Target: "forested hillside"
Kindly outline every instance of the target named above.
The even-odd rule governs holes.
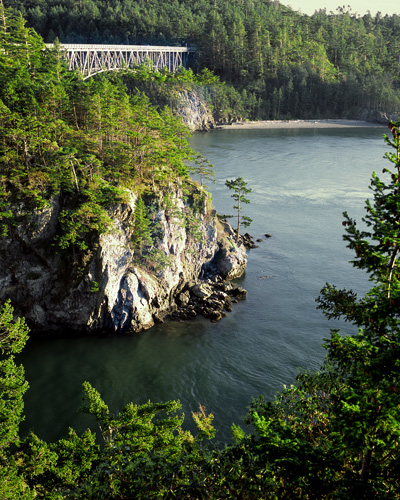
[[[370,110],[396,114],[400,109],[400,16],[360,15],[342,8],[333,14],[321,10],[310,16],[300,14],[277,2],[266,0],[212,0],[167,0],[122,0],[116,1],[94,0],[50,0],[45,2],[41,0],[7,0],[5,4],[22,13],[29,23],[50,43],[57,37],[62,42],[148,44],[186,44],[196,51],[191,62],[195,69],[209,68],[235,88],[227,87],[218,107],[223,110],[217,119],[226,119],[246,116],[253,119],[340,117],[364,118]]]

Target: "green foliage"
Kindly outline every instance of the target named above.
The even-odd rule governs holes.
[[[182,442],[190,438],[189,434],[183,433],[177,437],[174,430],[179,429],[183,421],[183,416],[176,416],[154,421],[155,417],[161,412],[166,412],[167,414],[176,413],[181,407],[179,402],[172,402],[160,404],[148,403],[140,406],[130,403],[117,415],[111,414],[107,406],[102,399],[100,395],[87,381],[83,386],[83,402],[82,411],[94,416],[98,423],[103,439],[106,448],[114,455],[117,461],[121,451],[121,447],[129,447],[131,453],[138,454],[150,451],[165,451],[169,455],[173,455],[180,449]]]
[[[51,49],[45,48],[43,41],[31,28],[26,28],[21,17],[6,10],[0,32],[0,229],[2,237],[11,237],[15,225],[27,222],[33,213],[47,208],[51,200],[56,200],[59,210],[57,230],[53,243],[58,251],[62,251],[68,263],[77,271],[85,265],[100,235],[114,230],[111,212],[116,203],[131,203],[131,193],[144,193],[171,190],[188,182],[188,163],[195,154],[187,144],[189,132],[167,107],[158,112],[143,93],[130,94],[118,75],[100,75],[95,79],[84,81],[76,74],[68,72],[59,43]],[[168,256],[161,257],[158,249],[152,249],[154,234],[156,230],[139,197],[133,239],[140,255],[147,249],[153,253],[152,260],[168,266]],[[180,70],[175,82],[197,84],[193,72]],[[157,80],[157,76],[144,67],[137,70]],[[200,79],[212,81],[211,72],[203,71]],[[164,72],[165,80],[172,76]]]
[[[195,242],[199,243],[203,241],[204,236],[201,225],[202,225],[202,220],[197,217],[193,213],[192,209],[189,207],[184,211],[185,221],[185,227],[188,235],[192,237]]]
[[[99,445],[89,429],[80,436],[72,430],[56,443],[47,444],[33,433],[21,438],[18,428],[23,418],[23,396],[28,387],[23,368],[14,362],[29,334],[25,322],[15,318],[9,301],[0,309],[0,496],[5,499],[214,498],[399,499],[400,381],[399,301],[400,122],[390,123],[390,135],[384,138],[391,151],[385,155],[392,165],[383,171],[386,181],[374,174],[370,185],[375,198],[367,203],[362,229],[345,212],[346,244],[356,253],[353,265],[368,272],[373,288],[364,296],[326,284],[318,300],[318,307],[330,318],[343,318],[359,328],[357,334],[344,335],[334,328],[326,342],[327,358],[319,373],[300,373],[296,386],[284,389],[272,403],[258,398],[251,404],[246,422],[253,427],[249,435],[237,426],[233,428],[235,443],[217,451],[205,446],[202,440],[214,437],[213,418],[202,408],[192,416],[199,430],[197,437],[184,430],[180,402],[132,404],[113,414],[96,389],[86,382],[83,389],[83,410],[97,420],[103,444]],[[144,195],[138,197],[132,240],[156,270],[171,264],[171,257],[155,246],[161,235],[156,225],[158,204],[166,210],[166,216],[185,226],[194,239],[200,237],[198,213],[204,211],[203,191],[191,191],[188,176],[191,160],[202,177],[211,174],[211,166],[187,147],[187,131],[173,116],[169,108],[158,112],[140,91],[130,96],[119,77],[100,77],[87,82],[67,71],[58,45],[48,51],[39,36],[18,15],[5,11],[0,3],[0,214],[1,233],[8,237],[19,220],[10,207],[17,201],[22,214],[44,209],[51,198],[57,196],[61,205],[56,244],[70,255],[84,254],[99,235],[111,229],[109,212],[115,203],[129,202],[127,188]],[[142,29],[165,36],[172,31],[167,22],[178,8],[181,21],[173,27],[182,37],[190,35],[202,50],[199,65],[211,68],[228,81],[237,81],[238,90],[222,84],[206,69],[197,78],[192,71],[179,70],[175,86],[206,84],[208,95],[221,121],[246,110],[253,117],[304,116],[305,112],[338,115],[365,106],[379,109],[398,104],[398,91],[387,75],[397,81],[398,73],[398,19],[366,16],[361,19],[342,9],[334,17],[321,10],[309,19],[275,3],[194,3],[171,6],[155,2],[136,12],[137,22],[130,18],[124,1],[114,8],[127,28],[125,42],[145,36]],[[48,3],[14,1],[8,4],[23,10],[53,38],[72,13],[84,36],[99,36],[99,23],[114,22],[114,10],[107,9],[109,16],[97,15],[108,8],[105,2],[84,0],[66,10],[64,3],[53,5],[52,15],[46,18]],[[251,191],[242,177],[225,182],[233,192],[239,227],[251,223],[240,211]],[[150,86],[169,83],[171,76],[162,72],[153,74],[143,66],[137,75]],[[188,191],[187,210],[178,212],[173,201],[177,188]],[[111,28],[109,37],[116,41],[117,36]]]
[[[19,318],[14,318],[14,310],[9,300],[0,308],[0,350],[3,355],[0,362],[0,459],[5,449],[13,443],[18,442],[18,431],[19,425],[22,419],[23,405],[23,396],[27,389],[28,385],[24,377],[24,370],[22,366],[17,366],[15,363],[14,355],[22,350],[27,340],[28,336],[29,330],[24,320]]]
[[[14,310],[11,304],[10,299],[3,304],[3,305],[0,311],[0,350],[2,354],[7,353],[11,353],[13,354],[21,352],[25,345],[28,338],[29,330],[23,318],[14,318]]]
[[[197,436],[197,440],[208,439],[215,438],[216,429],[212,426],[212,422],[214,418],[213,414],[206,414],[206,408],[200,404],[198,412],[192,412],[192,417],[197,426],[199,432]]]
[[[392,499],[399,498],[400,486],[398,472],[400,457],[398,446],[400,435],[400,399],[399,392],[400,374],[399,351],[400,347],[399,310],[397,304],[399,289],[398,253],[400,192],[398,183],[400,164],[400,121],[389,125],[392,137],[385,137],[385,141],[395,150],[385,156],[393,163],[392,169],[384,168],[389,182],[383,182],[374,173],[371,184],[375,200],[366,202],[366,215],[363,219],[364,230],[345,214],[346,242],[356,255],[353,265],[368,272],[373,287],[361,299],[351,290],[340,290],[327,283],[318,299],[319,306],[329,318],[343,318],[358,327],[358,333],[345,335],[334,329],[326,342],[327,358],[319,373],[301,373],[297,378],[297,385],[283,390],[274,402],[267,402],[260,398],[252,403],[247,420],[255,430],[255,434],[247,435],[236,430],[236,443],[231,453],[246,465],[240,475],[248,491],[256,491],[264,482],[270,486],[270,498],[299,498],[320,499],[324,498],[365,499],[373,498]]]
[[[152,248],[149,252],[146,259],[146,266],[155,271],[159,274],[165,269],[172,266],[173,262],[173,258],[160,248]]]
[[[135,246],[139,248],[140,255],[142,255],[143,247],[150,247],[153,245],[152,230],[152,222],[150,218],[147,213],[146,207],[142,198],[141,197],[136,201],[135,212],[135,218],[133,234],[133,242]]]
[[[87,498],[119,498],[130,495],[136,498],[148,498],[154,495],[160,498],[181,490],[190,486],[188,463],[195,467],[194,458],[200,459],[200,452],[191,433],[182,429],[183,415],[177,415],[182,405],[177,401],[159,404],[147,403],[143,405],[128,404],[119,414],[112,414],[100,395],[87,381],[84,385],[83,404],[82,410],[96,417],[103,438],[104,448],[91,472],[90,478],[84,483],[79,491]],[[208,416],[203,412],[195,417],[201,431],[199,438],[212,437],[213,429],[211,425],[212,415]],[[168,416],[161,417],[162,413]]]
[[[62,211],[59,218],[62,234],[56,237],[56,242],[61,249],[65,249],[74,244],[79,250],[84,251],[89,248],[88,243],[89,243],[88,234],[92,233],[97,234],[105,233],[113,227],[113,221],[107,213],[105,209],[95,203],[88,202],[81,205],[75,210],[66,210]]]
[[[96,281],[94,281],[91,283],[90,292],[95,293],[96,293],[100,290],[99,283]]]
[[[128,80],[139,81],[143,81],[162,84],[162,86],[166,86],[171,85],[175,88],[187,89],[190,88],[195,88],[199,86],[216,85],[222,85],[218,76],[214,75],[207,67],[203,69],[196,75],[191,68],[187,69],[183,66],[179,66],[176,72],[172,73],[167,70],[167,68],[163,68],[160,70],[154,70],[151,63],[150,65],[145,63],[133,68],[133,73],[127,72],[126,77]]]
[[[240,226],[248,227],[251,224],[252,220],[249,216],[244,216],[241,214],[242,208],[242,204],[249,204],[250,200],[245,196],[253,190],[247,187],[247,184],[242,177],[240,177],[233,180],[226,180],[225,184],[229,189],[235,191],[231,196],[237,204],[232,207],[237,210],[237,221],[236,238],[236,242],[238,242],[240,234]]]
[[[13,462],[9,460],[10,450],[20,442],[19,431],[19,426],[23,419],[23,396],[28,388],[28,384],[25,379],[24,368],[15,363],[15,354],[21,352],[28,338],[28,329],[23,319],[14,317],[14,311],[9,300],[0,308],[0,348],[2,355],[0,359],[0,480],[0,497],[5,498],[15,498],[14,494],[20,494],[22,498],[32,498],[19,477]]]
[[[340,410],[343,417],[352,419],[356,432],[350,433],[345,432],[342,439],[359,447],[362,459],[361,476],[364,482],[371,478],[383,490],[392,492],[399,488],[399,483],[392,471],[398,464],[399,457],[393,445],[399,438],[400,427],[399,416],[400,401],[397,390],[400,379],[400,365],[398,359],[400,344],[399,311],[397,306],[400,296],[398,258],[400,238],[399,225],[400,192],[398,183],[400,171],[400,121],[389,125],[392,137],[385,136],[385,142],[395,150],[386,154],[386,158],[393,164],[392,169],[384,168],[383,172],[389,179],[385,183],[374,173],[371,183],[374,199],[373,203],[366,201],[366,216],[362,219],[366,229],[359,229],[354,221],[345,213],[346,234],[344,238],[356,255],[353,265],[367,272],[373,285],[370,291],[360,300],[352,291],[339,290],[328,285],[322,290],[318,305],[328,317],[343,317],[359,327],[359,334],[342,337],[333,330],[327,347],[329,361],[336,366],[339,373],[345,374],[345,383],[340,392]]]
[[[7,5],[22,13],[28,21],[49,43],[57,37],[64,43],[103,43],[118,44],[187,45],[196,51],[190,55],[189,63],[197,73],[197,77],[192,70],[179,70],[176,83],[163,71],[152,74],[149,67],[139,68],[136,81],[144,85],[137,85],[150,96],[157,88],[165,103],[173,106],[173,87],[198,85],[213,104],[216,119],[222,121],[240,118],[261,119],[318,118],[358,118],[366,109],[396,113],[400,105],[399,82],[400,24],[399,15],[386,16],[370,13],[361,16],[349,8],[341,7],[332,13],[321,8],[311,16],[301,14],[284,5],[269,1],[243,2],[193,0],[169,1],[121,0],[112,9],[106,0],[81,0],[77,3],[61,0],[56,3],[31,0],[28,5],[20,0],[8,0]]]
[[[23,369],[1,361],[2,378],[0,400],[0,496],[9,500],[41,498],[47,500],[60,500],[64,498],[113,499],[129,497],[140,498],[179,496],[190,499],[192,491],[197,496],[203,485],[201,468],[206,456],[200,446],[200,441],[214,437],[215,431],[211,424],[213,416],[206,414],[203,407],[193,415],[200,432],[195,438],[189,431],[182,430],[184,415],[180,413],[181,406],[178,401],[155,404],[149,402],[142,405],[129,404],[120,412],[112,414],[98,392],[87,381],[83,385],[83,399],[82,410],[96,418],[104,444],[100,447],[96,442],[96,436],[89,429],[80,436],[71,428],[67,436],[50,445],[31,433],[19,440],[18,425],[22,418],[22,395],[28,386],[23,377]],[[19,352],[25,333],[20,322],[7,323],[11,336],[15,341],[15,349]],[[11,340],[6,340],[6,349],[11,352]],[[14,330],[20,331],[20,339]]]
[[[213,165],[209,161],[209,160],[204,157],[200,154],[196,154],[193,158],[189,168],[189,172],[198,175],[200,178],[200,183],[201,187],[203,187],[205,179],[210,181],[215,182],[215,176],[214,169]]]

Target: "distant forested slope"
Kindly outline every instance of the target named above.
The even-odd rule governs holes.
[[[197,50],[197,56],[192,62],[195,69],[209,68],[229,84],[222,107],[226,110],[226,116],[245,116],[255,119],[339,117],[359,117],[369,111],[395,113],[400,111],[400,16],[367,15],[362,16],[342,8],[333,13],[320,10],[312,16],[303,15],[279,3],[268,0],[132,0],[6,0],[5,5],[21,12],[31,26],[50,43],[57,37],[63,42],[166,44],[187,44]]]

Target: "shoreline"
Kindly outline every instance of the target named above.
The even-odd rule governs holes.
[[[369,122],[361,120],[329,119],[323,119],[319,120],[275,120],[253,121],[245,121],[233,122],[230,124],[217,125],[217,129],[272,129],[297,128],[301,129],[306,128],[349,128],[360,127],[387,128],[387,125],[375,122]]]

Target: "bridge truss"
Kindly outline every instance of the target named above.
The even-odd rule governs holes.
[[[151,65],[153,69],[158,70],[167,67],[169,71],[174,72],[181,66],[185,66],[189,49],[186,47],[162,46],[113,45],[70,44],[62,44],[62,48],[66,51],[70,70],[78,70],[84,75],[85,79],[101,72],[129,68],[140,65],[148,61]]]

